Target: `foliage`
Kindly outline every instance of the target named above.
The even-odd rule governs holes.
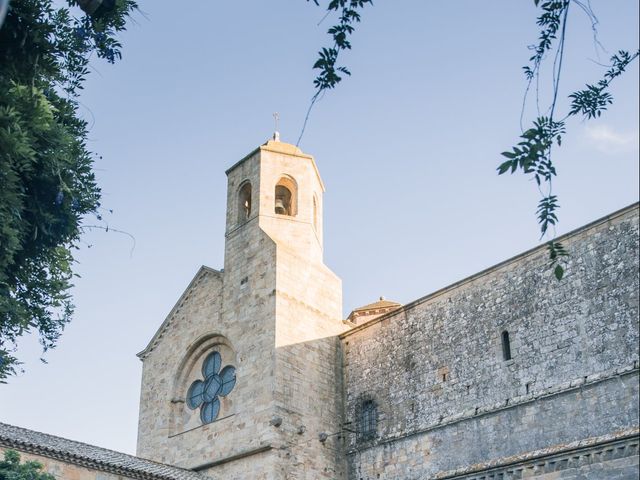
[[[19,336],[37,330],[44,351],[53,347],[73,312],[73,303],[69,293],[73,274],[73,250],[76,246],[82,229],[82,218],[89,213],[98,215],[100,194],[93,172],[93,155],[87,148],[87,124],[79,115],[78,95],[89,70],[89,60],[92,53],[112,64],[121,57],[120,44],[114,36],[124,29],[126,20],[136,6],[134,0],[116,0],[114,9],[93,17],[84,14],[77,8],[78,0],[68,0],[68,5],[54,7],[52,0],[13,0],[0,33],[0,192],[0,383],[15,372],[20,361],[13,355]]]
[[[542,238],[549,235],[549,227],[555,226],[558,221],[557,211],[559,207],[558,198],[552,192],[553,179],[556,175],[556,168],[552,161],[552,152],[554,145],[561,146],[562,135],[566,129],[566,122],[569,117],[581,115],[584,120],[600,117],[613,101],[613,96],[608,90],[612,81],[623,73],[628,65],[637,58],[640,52],[633,54],[621,50],[610,58],[611,64],[601,80],[593,85],[587,84],[585,89],[572,93],[567,97],[571,100],[568,114],[559,120],[554,119],[564,52],[566,26],[570,5],[574,3],[582,8],[583,4],[576,0],[552,0],[548,1],[534,0],[535,5],[542,10],[537,20],[537,25],[541,27],[538,44],[531,47],[535,53],[529,58],[530,64],[522,68],[528,82],[525,98],[534,80],[539,83],[540,66],[545,57],[555,49],[553,72],[552,98],[548,116],[538,116],[533,122],[533,126],[520,135],[521,141],[509,151],[501,153],[508,159],[497,168],[499,174],[520,171],[525,174],[533,175],[541,194],[537,210],[537,216]],[[560,242],[556,241],[554,235],[547,244],[551,268],[558,281],[564,277],[568,252]],[[592,17],[590,10],[584,10]]]
[[[613,79],[621,75],[629,64],[637,58],[640,52],[631,53],[621,50],[611,57],[611,64],[601,80],[569,95],[571,102],[568,114],[558,121],[554,117],[560,82],[564,52],[566,27],[570,4],[574,4],[590,17],[594,31],[597,21],[588,3],[584,3],[580,0],[532,0],[540,12],[536,20],[537,25],[541,28],[537,44],[530,46],[533,54],[529,59],[530,64],[523,67],[526,80],[525,102],[533,82],[539,85],[540,67],[549,54],[553,53],[552,100],[546,115],[539,115],[521,135],[520,142],[510,150],[501,154],[508,159],[498,166],[498,174],[521,172],[533,176],[542,196],[536,211],[542,238],[548,235],[558,221],[557,211],[559,207],[557,196],[552,194],[552,181],[556,174],[556,169],[551,157],[554,145],[560,146],[566,129],[565,122],[571,116],[581,115],[585,120],[600,117],[614,99],[608,89]],[[304,132],[311,109],[321,94],[335,87],[342,80],[340,73],[351,75],[345,67],[335,67],[340,51],[352,48],[348,38],[354,31],[353,23],[360,22],[359,10],[373,2],[365,0],[330,0],[327,6],[327,15],[335,11],[341,11],[338,23],[327,30],[333,41],[333,47],[322,49],[313,68],[321,71],[314,81],[316,90],[303,125],[298,144]],[[563,279],[568,253],[562,245],[553,238],[547,243],[551,269],[558,280]],[[313,0],[318,6],[320,0]]]
[[[55,480],[54,476],[42,471],[43,467],[39,462],[33,461],[27,461],[21,464],[20,461],[20,456],[16,451],[10,450],[6,450],[4,453],[4,461],[0,461],[0,480]]]
[[[305,130],[310,113],[317,100],[327,91],[335,88],[342,79],[341,74],[350,75],[350,71],[345,66],[336,66],[340,51],[351,49],[351,43],[348,38],[354,31],[354,24],[362,21],[358,10],[373,4],[373,0],[330,0],[327,6],[327,15],[339,11],[338,23],[330,27],[327,32],[331,36],[333,43],[331,47],[322,48],[318,54],[318,59],[312,67],[321,71],[314,80],[316,91],[312,98],[305,119],[302,130],[296,144],[299,145]],[[313,0],[314,4],[319,5],[319,0]]]

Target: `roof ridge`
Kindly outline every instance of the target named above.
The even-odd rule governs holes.
[[[9,438],[4,435],[4,428],[14,429],[35,434],[40,435],[54,439],[59,439],[64,441],[87,446],[105,451],[116,453],[120,455],[124,455],[138,459],[155,463],[160,463],[123,452],[121,452],[104,447],[102,447],[77,440],[75,440],[48,433],[30,429],[2,422],[0,422],[0,438]],[[180,468],[179,466],[174,468]]]
[[[89,463],[96,469],[117,473],[125,472],[135,475],[135,478],[154,480],[158,479],[167,480],[201,480],[210,478],[202,474],[182,467],[166,464],[118,451],[54,435],[0,422],[0,445],[20,450],[22,446],[29,452],[65,461],[76,459]]]
[[[406,304],[402,305],[402,310],[406,312],[418,305],[422,303],[427,302],[441,295],[460,287],[465,284],[471,282],[525,258],[538,254],[548,247],[546,242],[519,253],[472,274],[416,299]],[[567,232],[555,238],[557,242],[569,240],[589,230],[604,224],[615,220],[621,222],[625,220],[617,220],[627,216],[631,217],[634,213],[637,217],[640,212],[640,202],[635,202],[631,204]],[[397,313],[397,311],[387,313],[356,326],[338,336],[344,338],[389,318]]]
[[[135,355],[142,360],[155,348],[169,326],[182,305],[186,300],[191,289],[197,285],[206,273],[220,276],[223,274],[223,270],[217,270],[202,264],[200,267],[192,278],[190,282],[167,315],[143,350]]]
[[[397,306],[403,306],[400,303],[384,299],[385,300],[379,300],[375,302],[364,305],[353,309],[353,311],[358,311],[371,309],[376,308],[383,308]]]

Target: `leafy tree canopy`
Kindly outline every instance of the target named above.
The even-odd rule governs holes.
[[[137,6],[135,0],[103,0],[101,8],[85,13],[79,8],[96,2],[69,0],[65,4],[51,0],[13,0],[0,31],[0,331],[0,383],[15,372],[19,362],[15,355],[16,342],[21,335],[31,331],[37,331],[44,351],[54,346],[74,310],[70,292],[73,273],[73,256],[82,228],[82,218],[89,214],[99,215],[100,193],[93,172],[93,153],[87,149],[87,124],[78,113],[78,96],[89,70],[89,59],[92,54],[113,64],[122,55],[116,34],[124,29],[128,17]]]
[[[31,461],[20,463],[20,456],[16,451],[10,450],[6,450],[4,453],[4,461],[0,461],[0,480],[56,480],[53,475],[43,472],[43,466],[39,462]]]

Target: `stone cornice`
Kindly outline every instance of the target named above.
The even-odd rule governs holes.
[[[302,152],[298,147],[284,142],[276,142],[269,140],[264,144],[256,148],[242,158],[226,170],[225,173],[227,175],[245,161],[261,151],[266,151],[300,158],[310,160],[320,184],[323,193],[325,191],[325,187],[316,164],[313,156]]]
[[[222,272],[203,265],[200,268],[183,293],[156,332],[146,347],[136,355],[143,361],[149,353],[155,348],[170,325],[183,306],[185,302],[189,297],[192,289],[197,285],[205,278],[210,275],[222,276]]]
[[[336,321],[336,318],[332,317],[325,312],[320,310],[317,308],[305,302],[294,296],[290,295],[286,292],[278,288],[276,288],[273,292],[292,302],[302,306],[307,309],[327,319],[332,321]],[[341,322],[343,320],[337,319]]]
[[[499,459],[491,462],[439,473],[435,475],[434,480],[485,480],[499,478],[525,478],[575,468],[579,468],[586,465],[638,455],[639,434],[640,430],[635,428],[615,432],[609,435],[591,438],[512,456]]]
[[[502,411],[520,407],[524,405],[551,397],[590,387],[597,384],[624,376],[633,375],[639,376],[639,371],[638,361],[624,367],[601,372],[584,377],[580,377],[566,382],[549,387],[541,391],[508,399],[504,402],[479,407],[465,411],[443,418],[438,422],[415,430],[397,435],[384,437],[374,442],[370,442],[364,445],[351,447],[346,454],[351,455],[382,445],[396,442],[407,438],[425,434],[457,423],[495,414]]]
[[[343,339],[360,331],[390,318],[401,313],[406,312],[421,304],[432,300],[440,296],[458,288],[466,284],[488,275],[508,265],[513,264],[523,259],[540,253],[548,247],[544,244],[525,251],[515,256],[501,262],[434,292],[413,301],[405,305],[398,309],[375,318],[362,324],[352,328],[348,331],[341,334],[339,338]],[[635,211],[637,217],[640,204],[637,202],[571,231],[557,238],[556,241],[563,242],[588,230],[616,219],[631,214]]]
[[[219,466],[228,463],[252,456],[272,450],[273,446],[269,444],[241,452],[222,459],[217,460],[200,465],[193,468],[194,471],[200,471],[205,470]]]

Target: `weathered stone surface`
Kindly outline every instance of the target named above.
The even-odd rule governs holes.
[[[439,472],[434,480],[463,480],[516,479],[528,478],[541,479],[584,479],[605,478],[628,479],[637,478],[638,468],[638,428],[617,432],[607,435],[550,447],[540,450],[504,458],[454,471]]]
[[[375,439],[361,442],[351,434],[347,446],[351,479],[426,478],[444,471],[638,426],[638,205],[568,235],[564,242],[572,254],[568,275],[560,283],[549,277],[545,248],[536,249],[409,305],[400,310],[343,334],[346,407],[345,420],[357,424],[358,405],[365,398],[374,398],[378,406],[378,431]],[[508,330],[512,359],[505,361],[501,335]]]
[[[560,284],[550,276],[546,248],[534,249],[403,307],[384,300],[356,309],[343,323],[341,281],[323,264],[322,199],[324,188],[312,157],[285,143],[270,140],[228,170],[227,220],[224,270],[202,267],[144,351],[137,454],[160,463],[67,441],[20,429],[4,427],[29,441],[22,443],[0,443],[42,458],[47,467],[61,478],[80,480],[151,479],[300,480],[459,479],[629,479],[638,477],[638,340],[638,204],[572,232],[562,240],[571,253],[568,273]],[[190,385],[204,379],[203,360],[214,350],[220,354],[221,366],[235,366],[237,381],[231,393],[220,396],[220,409],[215,421],[202,425],[199,408],[190,408],[185,400]],[[49,446],[64,445],[54,456]]]
[[[325,448],[318,440],[319,433],[339,431],[342,408],[341,383],[337,374],[339,345],[337,335],[347,329],[342,320],[342,294],[340,281],[322,262],[322,194],[324,190],[313,159],[292,145],[269,141],[228,170],[227,220],[224,270],[220,272],[205,268],[201,270],[149,345],[140,355],[144,362],[141,400],[138,453],[143,456],[230,479],[338,478],[344,476],[344,462],[335,449]],[[222,400],[220,414],[215,422],[202,425],[197,412],[189,408],[184,401],[189,384],[201,377],[200,367],[205,356],[214,349],[222,353],[223,363],[236,366],[237,382],[233,392]],[[283,181],[292,189],[291,215],[277,214],[274,209],[276,185]]]

